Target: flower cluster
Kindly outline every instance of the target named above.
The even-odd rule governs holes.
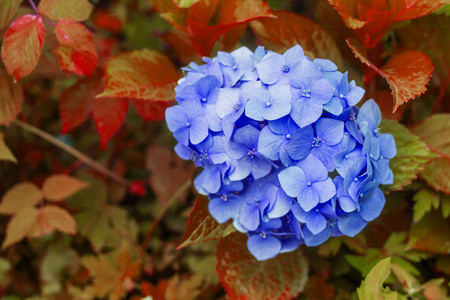
[[[218,52],[217,58],[204,58],[205,65],[191,64],[184,69],[186,75],[176,88],[177,105],[166,110],[167,125],[178,142],[174,150],[182,159],[191,159],[204,170],[193,181],[198,192],[209,197],[209,211],[218,223],[224,223],[231,219],[236,230],[249,234],[248,249],[259,260],[270,259],[283,252],[294,251],[301,243],[313,247],[324,242],[331,236],[347,235],[354,236],[381,213],[386,199],[378,185],[393,183],[393,174],[389,167],[389,160],[396,155],[396,146],[392,135],[380,133],[381,112],[373,100],[366,101],[359,110],[355,105],[363,98],[364,90],[356,85],[354,81],[348,82],[348,73],[341,74],[333,62],[323,59],[309,59],[298,44],[281,55],[259,47],[253,52],[244,46],[230,53]]]

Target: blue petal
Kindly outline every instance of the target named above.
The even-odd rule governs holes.
[[[314,138],[312,126],[308,126],[303,128],[298,129],[290,139],[286,146],[286,149],[290,157],[296,160],[304,159],[310,152],[312,143]]]
[[[249,176],[251,173],[251,165],[242,163],[242,161],[236,161],[232,163],[234,167],[234,169],[230,172],[229,177],[230,180],[233,181],[237,181],[242,180]]]
[[[300,192],[297,197],[299,203],[303,210],[307,212],[316,207],[319,202],[320,197],[318,192],[313,188],[308,186],[304,186],[302,190]]]
[[[275,237],[269,235],[264,238],[257,234],[250,237],[247,242],[247,245],[250,252],[258,261],[263,261],[275,257],[281,250],[282,245],[280,241]]]
[[[360,214],[362,219],[366,221],[371,221],[377,218],[380,214],[384,206],[385,202],[385,197],[383,193],[379,188],[376,188],[371,191],[363,196],[361,200],[361,209]]]
[[[293,87],[298,88],[304,88],[309,87],[317,81],[322,78],[322,74],[320,70],[310,60],[304,59],[293,67],[291,68],[290,77],[290,81]]]
[[[302,223],[306,223],[306,220],[310,212],[305,212],[301,207],[298,202],[296,202],[292,205],[291,210],[294,216],[298,221]]]
[[[310,247],[317,246],[325,242],[329,238],[331,234],[331,230],[330,227],[326,227],[324,230],[319,233],[315,235],[311,233],[309,229],[305,226],[303,230],[305,244]]]
[[[241,208],[239,219],[240,224],[250,231],[253,231],[257,229],[260,223],[260,213],[259,208],[255,205],[250,205],[246,203],[245,202]]]
[[[199,80],[194,84],[195,90],[198,95],[199,96],[201,101],[206,101],[206,98],[208,98],[209,94],[216,88],[220,87],[220,83],[218,79],[214,76],[210,75],[204,77]]]
[[[372,131],[377,128],[381,121],[381,112],[378,105],[376,103],[373,99],[370,99],[364,103],[361,107],[359,111],[357,116],[357,120],[358,124],[362,123],[364,121],[368,123],[370,131],[371,130]]]
[[[302,169],[305,174],[307,180],[311,183],[323,181],[327,179],[328,177],[328,172],[322,163],[319,159],[312,155],[308,155],[306,158],[298,162],[297,166],[298,166]]]
[[[289,167],[282,171],[278,174],[278,178],[281,186],[289,197],[297,197],[300,193],[303,188],[306,184],[306,178],[303,170],[298,167],[294,166],[295,167]]]
[[[232,55],[227,52],[219,51],[218,50],[217,57],[218,59],[221,64],[225,66],[231,67],[235,65],[235,60]]]
[[[182,107],[178,105],[177,106],[173,106],[166,109],[165,114],[166,118],[166,122],[170,131],[173,132],[181,128],[186,127],[186,123],[188,122],[188,116],[186,112],[183,107]]]
[[[348,72],[345,72],[342,77],[340,82],[339,91],[341,95],[347,95],[349,91],[348,76]]]
[[[394,138],[391,134],[382,134],[379,136],[380,146],[380,154],[383,158],[392,159],[397,154],[397,150]]]
[[[316,129],[317,137],[321,138],[326,144],[331,145],[335,145],[341,142],[344,134],[344,122],[332,119],[326,118],[320,118],[316,123]]]
[[[323,110],[322,105],[318,105],[309,98],[304,97],[298,98],[294,98],[291,104],[292,108],[290,114],[291,118],[296,122],[299,127],[304,127],[313,123],[322,115]]]
[[[285,58],[281,55],[274,53],[264,57],[257,65],[256,68],[260,79],[263,83],[268,84],[272,84],[276,83],[282,74],[283,73],[282,68],[285,63],[286,63]]]
[[[322,72],[333,72],[337,70],[338,69],[336,65],[332,61],[325,59],[316,58],[313,62]]]
[[[258,46],[255,50],[253,56],[253,64],[256,68],[256,66],[263,58],[266,54],[266,50],[265,50],[264,46]]]
[[[173,135],[178,142],[186,146],[188,146],[189,142],[189,128],[187,127],[183,127],[175,131]]]
[[[230,219],[237,217],[238,214],[244,202],[242,197],[228,197],[225,202],[222,198],[215,198],[210,201],[208,207],[210,213],[217,222],[221,224],[224,223]]]
[[[239,99],[239,95],[240,93],[239,89],[225,88],[223,88],[219,90],[219,92],[218,97],[216,105],[217,115],[221,118],[225,117],[227,115],[232,114],[236,112],[236,108],[240,105]]]
[[[322,214],[314,212],[312,212],[307,216],[306,220],[306,224],[307,228],[311,231],[311,233],[315,235],[319,233],[325,229],[327,225],[327,222],[325,218]]]
[[[344,234],[348,236],[353,237],[357,234],[366,226],[367,222],[363,220],[357,212],[352,212],[352,213],[342,216],[337,222],[339,230]]]
[[[237,142],[247,146],[248,148],[249,149],[256,150],[257,148],[260,131],[254,127],[250,125],[237,129],[234,135],[234,140]]]
[[[208,123],[205,117],[200,117],[192,121],[192,123],[189,132],[190,136],[190,140],[193,145],[198,144],[204,140],[205,140],[208,135]]]
[[[304,52],[301,46],[297,45],[296,45],[291,48],[285,51],[285,52],[283,55],[285,58],[288,66],[291,67],[305,58],[304,53]]]
[[[320,79],[310,87],[310,99],[316,103],[316,104],[321,105],[328,103],[332,98],[334,93],[335,88],[330,84],[328,80],[324,79]]]
[[[342,106],[340,98],[336,97],[332,97],[332,98],[329,102],[324,105],[323,104],[323,109],[332,114],[336,116],[341,114],[343,111],[343,106]]]
[[[278,191],[276,200],[274,205],[270,211],[267,214],[271,219],[278,218],[286,215],[290,210],[292,206],[293,200],[293,199],[288,196],[282,189],[279,189]]]
[[[258,142],[258,151],[266,157],[274,161],[279,160],[279,153],[282,146],[286,141],[285,137],[282,135],[274,134],[269,126],[265,126],[261,131]]]
[[[331,178],[327,178],[325,181],[312,183],[312,187],[318,192],[320,198],[319,203],[323,203],[327,201],[336,195],[336,190],[335,186],[332,181]]]
[[[208,123],[209,129],[214,132],[218,132],[222,131],[222,121],[217,114],[216,105],[214,104],[209,104],[206,106],[205,113],[205,117]]]
[[[365,90],[360,87],[356,86],[356,85],[353,80],[350,85],[350,91],[345,96],[346,101],[349,106],[353,106],[357,104],[363,97],[365,93]]]

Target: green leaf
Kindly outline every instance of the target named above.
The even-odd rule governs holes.
[[[234,234],[221,239],[218,245],[216,255],[217,259],[216,268],[220,281],[225,288],[228,296],[231,300],[242,299],[274,299],[272,300],[291,299],[297,297],[299,293],[304,290],[308,277],[308,262],[301,250],[297,250],[292,252],[278,254],[275,258],[264,261],[257,261],[249,251],[247,247],[247,235],[243,234]]]
[[[426,144],[420,141],[418,137],[410,133],[409,130],[402,125],[395,121],[389,120],[383,120],[380,125],[382,132],[391,134],[394,136],[397,148],[397,154],[390,162],[390,166],[394,174],[394,184],[384,187],[385,190],[393,191],[394,190],[400,190],[405,186],[411,183],[413,179],[417,178],[417,174],[421,172],[429,161],[438,156],[427,148]]]
[[[23,0],[0,0],[0,29],[1,29],[7,25],[8,25],[11,20],[17,11],[19,7]]]
[[[360,287],[357,289],[357,293],[360,300],[379,300],[383,299],[390,300],[394,300],[399,299],[397,292],[391,291],[388,287],[386,288],[383,287],[383,283],[388,277],[390,273],[390,266],[391,258],[389,257],[382,260],[374,267],[372,269],[367,276],[362,282]]]
[[[416,223],[421,220],[424,215],[431,210],[432,205],[436,210],[439,206],[440,200],[440,194],[429,188],[425,187],[420,190],[414,195],[413,199],[416,203],[414,204],[413,211],[414,211],[413,218],[414,222]]]
[[[438,210],[433,210],[424,216],[417,224],[413,224],[410,231],[408,243],[405,250],[414,249],[428,252],[436,254],[450,254],[450,232],[448,229],[450,226],[450,219],[444,219]]]
[[[193,209],[189,215],[188,224],[186,228],[185,235],[177,250],[187,246],[201,242],[205,242],[209,240],[213,240],[224,237],[235,231],[232,222],[221,224],[216,222],[209,213],[208,208],[208,198],[204,197],[199,197],[196,202]]]

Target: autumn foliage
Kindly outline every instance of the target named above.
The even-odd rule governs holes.
[[[48,0],[0,0],[0,40],[1,44],[0,85],[0,298],[9,299],[349,299],[446,299],[450,277],[450,75],[450,0],[132,0],[128,1]],[[383,113],[380,131],[394,135],[398,155],[389,163],[394,175],[394,184],[383,187],[387,202],[380,216],[355,237],[335,237],[317,247],[300,246],[298,250],[259,263],[246,248],[246,235],[236,231],[231,222],[218,224],[208,212],[208,199],[198,195],[191,186],[197,172],[193,163],[180,160],[173,150],[175,142],[164,121],[165,110],[175,103],[175,87],[184,74],[181,68],[192,62],[202,65],[202,56],[215,57],[218,51],[231,51],[245,45],[253,51],[259,45],[280,53],[298,43],[309,57],[331,59],[366,91],[362,102],[374,98]]]

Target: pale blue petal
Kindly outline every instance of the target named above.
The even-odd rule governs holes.
[[[316,104],[321,105],[328,103],[332,98],[334,93],[335,88],[330,84],[328,80],[324,79],[320,79],[310,87],[310,99],[316,103]]]
[[[306,178],[304,172],[299,167],[293,166],[295,167],[289,167],[282,171],[278,174],[278,178],[281,186],[288,196],[292,197],[297,197],[300,193],[300,192],[306,184]]]
[[[286,63],[285,58],[281,55],[275,53],[266,56],[257,64],[256,69],[260,79],[263,83],[268,84],[272,84],[276,83],[282,74],[283,73],[282,68],[285,63]]]
[[[318,192],[320,198],[319,203],[323,203],[327,201],[336,195],[336,190],[335,186],[332,181],[331,178],[327,178],[325,181],[312,183],[312,187]]]
[[[282,246],[281,242],[275,237],[269,235],[264,238],[257,234],[250,237],[247,242],[247,245],[250,252],[258,261],[263,261],[274,257],[280,253]]]
[[[285,193],[282,189],[278,189],[278,191],[275,203],[271,210],[266,214],[272,219],[282,217],[286,215],[290,210],[294,201],[294,200]]]
[[[273,133],[269,126],[265,126],[261,131],[258,142],[258,151],[266,157],[274,161],[279,160],[279,153],[281,148],[283,144],[286,141],[285,136]]]
[[[301,128],[296,131],[290,139],[286,146],[286,149],[290,157],[296,160],[299,160],[304,158],[310,153],[312,145],[313,139],[314,139],[313,130],[311,126],[306,126],[308,127]]]
[[[321,138],[327,145],[335,145],[341,142],[344,134],[344,122],[332,119],[326,118],[320,118],[316,123],[316,129],[317,137]]]
[[[200,117],[194,120],[193,119],[189,132],[190,136],[190,140],[193,145],[198,144],[204,140],[205,140],[208,135],[208,123],[205,117]]]
[[[309,125],[318,120],[321,115],[323,111],[322,106],[315,103],[309,98],[301,97],[301,98],[293,100],[291,104],[292,108],[290,114],[291,118],[296,122],[298,126],[303,127]]]
[[[227,115],[232,114],[236,112],[235,108],[239,106],[240,105],[239,98],[240,90],[238,89],[227,88],[223,88],[219,90],[219,92],[216,107],[217,115],[221,118],[225,117]]]
[[[385,202],[385,197],[383,193],[380,188],[376,188],[371,191],[363,196],[361,200],[361,209],[360,214],[362,219],[366,221],[372,221],[377,218],[380,214],[384,206]]]
[[[307,212],[316,207],[319,202],[319,195],[317,191],[311,187],[307,186],[303,186],[303,188],[300,192],[297,197],[299,203],[303,210]]]
[[[303,230],[305,244],[309,247],[317,246],[325,242],[330,237],[331,233],[331,229],[327,226],[324,230],[319,233],[315,235],[311,233],[309,229],[305,226]]]
[[[238,214],[244,202],[242,197],[228,197],[226,201],[220,198],[215,198],[210,201],[208,207],[210,213],[216,221],[220,224],[227,222],[229,219],[237,217]]]
[[[308,155],[306,158],[298,162],[297,166],[301,168],[306,176],[306,180],[310,182],[310,183],[319,182],[326,180],[328,177],[328,172],[322,163],[319,159],[312,155]]]
[[[322,74],[320,70],[310,61],[306,59],[301,60],[301,61],[291,68],[290,77],[290,81],[292,85],[296,88],[302,88],[311,87],[314,83],[322,78]]]
[[[166,109],[165,113],[167,126],[171,132],[175,132],[177,130],[181,128],[186,127],[186,123],[188,122],[188,116],[186,112],[183,107],[182,107],[178,105],[177,106],[173,106]]]

